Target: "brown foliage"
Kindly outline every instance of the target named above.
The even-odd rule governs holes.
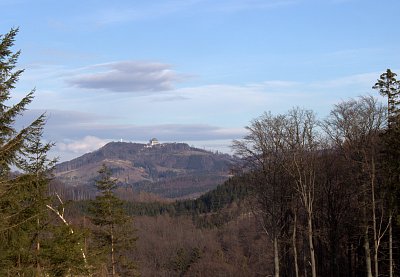
[[[135,223],[138,233],[137,249],[134,257],[138,262],[142,276],[255,276],[268,274],[271,268],[272,258],[268,253],[269,243],[257,230],[254,218],[247,215],[232,221],[219,229],[200,229],[195,227],[190,217],[171,217],[167,216],[151,217],[136,217]]]

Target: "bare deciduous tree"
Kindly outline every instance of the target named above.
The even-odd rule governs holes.
[[[366,263],[366,268],[368,277],[372,277],[372,266],[370,254],[369,237],[369,229],[372,227],[374,246],[374,265],[375,277],[379,274],[378,252],[381,240],[387,228],[382,228],[383,216],[382,212],[379,213],[380,218],[378,223],[377,206],[383,204],[379,202],[382,198],[381,195],[376,195],[377,190],[376,186],[377,172],[376,166],[379,150],[379,144],[378,135],[385,125],[386,119],[386,112],[384,107],[374,98],[370,96],[368,97],[361,97],[355,100],[354,99],[337,104],[331,112],[330,116],[326,119],[323,125],[324,129],[330,138],[341,152],[352,165],[358,174],[358,181],[362,189],[362,210],[364,226],[364,247]],[[372,226],[369,223],[372,218]]]
[[[285,142],[288,147],[286,150],[286,160],[285,167],[288,173],[294,179],[295,189],[299,198],[305,209],[307,217],[307,228],[312,277],[317,277],[314,245],[313,222],[315,194],[317,162],[318,151],[320,148],[320,136],[317,130],[318,123],[315,115],[312,111],[296,108],[289,111],[285,128],[285,135],[284,133]]]
[[[250,177],[250,182],[253,210],[261,225],[264,231],[270,238],[273,244],[274,268],[274,277],[280,276],[279,241],[281,237],[283,228],[287,223],[285,216],[290,208],[288,202],[288,198],[290,195],[290,186],[283,167],[284,156],[282,151],[284,142],[283,133],[286,122],[285,116],[273,116],[269,113],[265,113],[264,115],[252,121],[250,126],[246,127],[249,132],[242,141],[234,141],[233,147],[237,155],[241,157],[245,163],[245,169]]]

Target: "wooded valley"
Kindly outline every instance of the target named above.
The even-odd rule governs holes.
[[[140,199],[132,187],[118,185],[112,170],[105,165],[98,168],[94,184],[95,193],[83,200],[74,198],[76,187],[54,180],[53,171],[57,161],[49,158],[48,153],[54,143],[42,141],[47,117],[43,114],[23,129],[17,129],[14,124],[34,99],[34,91],[29,92],[23,99],[15,102],[12,94],[19,77],[24,71],[15,69],[20,52],[12,52],[17,28],[0,37],[0,276],[274,276],[297,277],[302,276],[359,277],[400,276],[400,82],[390,69],[378,76],[376,83],[371,85],[375,95],[367,95],[334,104],[327,118],[320,118],[311,110],[296,107],[282,114],[265,113],[248,124],[246,137],[233,142],[236,163],[231,168],[233,177],[198,197],[187,199],[164,198],[145,191],[146,197]],[[385,99],[385,105],[378,100],[379,95]]]

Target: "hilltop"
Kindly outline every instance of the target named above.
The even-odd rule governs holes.
[[[69,161],[58,164],[54,172],[57,180],[68,186],[79,187],[84,187],[88,189],[93,189],[93,185],[97,177],[99,168],[104,164],[111,169],[113,175],[117,180],[119,186],[132,188],[137,191],[147,191],[168,198],[194,197],[211,189],[224,182],[230,175],[230,170],[235,161],[233,157],[227,154],[216,153],[192,147],[185,143],[168,143],[151,145],[147,144],[122,142],[111,142],[95,151]]]

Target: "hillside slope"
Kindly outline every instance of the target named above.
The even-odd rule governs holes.
[[[192,147],[184,143],[170,143],[154,145],[150,147],[146,144],[119,142],[111,142],[97,150],[72,160],[57,165],[54,173],[57,180],[69,186],[83,186],[93,190],[93,185],[97,177],[99,168],[104,164],[110,168],[119,185],[133,188],[138,191],[145,191],[169,198],[192,197],[211,189],[222,183],[229,177],[230,169],[235,161],[232,157],[226,154],[218,154]]]

